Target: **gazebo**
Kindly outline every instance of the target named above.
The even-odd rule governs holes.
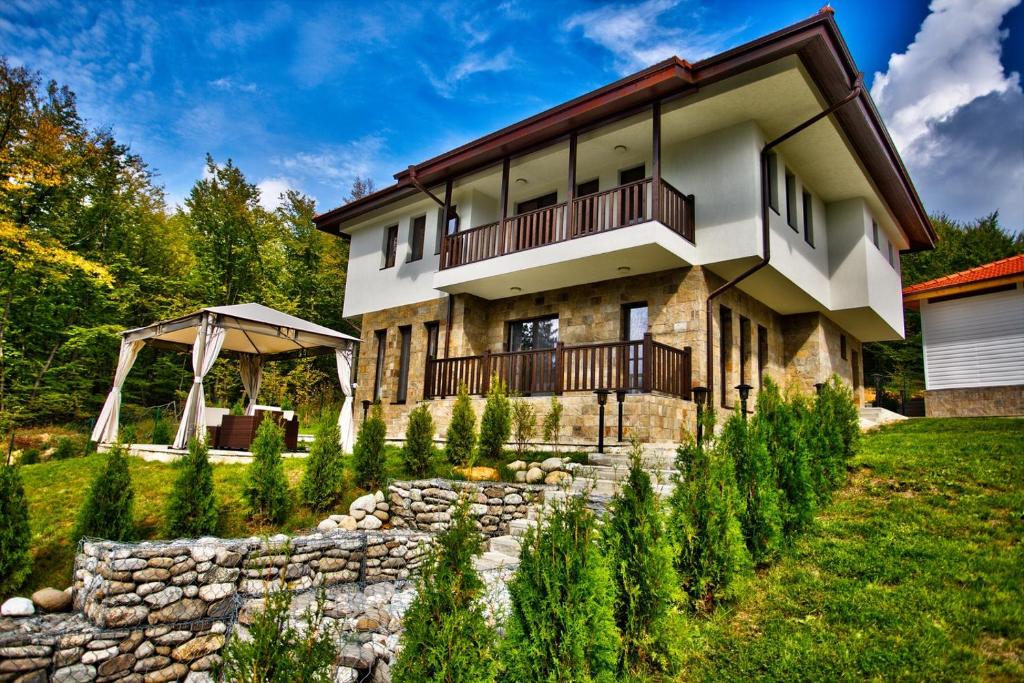
[[[183,449],[195,434],[205,439],[206,431],[203,379],[221,354],[238,358],[242,384],[249,400],[246,414],[252,414],[257,403],[263,367],[265,362],[334,353],[344,401],[338,420],[343,451],[351,453],[354,441],[353,394],[351,378],[354,349],[359,339],[256,303],[203,308],[193,314],[123,331],[119,358],[113,384],[91,436],[92,441],[109,444],[118,438],[121,389],[140,351],[145,345],[181,351],[191,350],[194,379],[188,395],[181,421],[172,448]]]

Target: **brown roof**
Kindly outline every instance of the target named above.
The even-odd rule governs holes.
[[[756,40],[692,64],[674,57],[395,174],[397,183],[315,217],[317,228],[337,233],[341,223],[418,192],[413,183],[413,175],[423,186],[432,186],[451,178],[492,164],[506,156],[526,150],[575,130],[649,105],[652,101],[707,85],[794,54],[799,56],[824,97],[830,104],[846,97],[860,75],[830,12],[820,12],[814,16]],[[869,95],[863,90],[854,105],[843,107],[834,115],[868,173],[909,238],[912,251],[934,247],[935,232],[905,168]]]
[[[921,283],[903,288],[903,296],[920,295],[926,293],[934,293],[951,288],[981,283],[1024,275],[1024,254],[1020,254]]]

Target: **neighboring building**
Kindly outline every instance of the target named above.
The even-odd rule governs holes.
[[[564,435],[580,443],[597,439],[597,388],[624,389],[627,427],[645,440],[676,441],[695,425],[691,385],[712,386],[713,405],[733,407],[741,382],[757,388],[765,375],[807,391],[836,372],[862,394],[862,342],[903,337],[899,252],[932,248],[935,233],[828,9],[816,16],[746,45],[692,64],[676,57],[400,172],[396,184],[316,217],[319,229],[351,239],[344,314],[363,317],[357,401],[383,401],[391,437],[401,437],[410,405],[428,398],[442,435],[459,382],[481,395],[492,372],[501,374],[516,392],[532,395],[542,416],[550,393],[560,393],[566,408]],[[823,118],[767,151],[765,146],[813,117]],[[760,265],[770,249],[769,264],[714,295],[728,281]],[[608,435],[615,429],[615,395],[609,401]]]
[[[1019,255],[908,287],[903,290],[905,305],[921,312],[926,386],[925,397],[925,414],[931,417],[1024,415],[1024,255]]]

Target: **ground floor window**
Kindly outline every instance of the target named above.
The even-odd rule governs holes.
[[[383,377],[385,366],[386,340],[387,329],[375,331],[376,352],[375,373],[373,395],[373,400],[376,402],[381,400],[383,383]]]
[[[751,357],[751,320],[741,315],[740,320],[740,337],[739,341],[740,347],[740,384],[748,384],[748,367]]]
[[[512,352],[554,348],[558,342],[559,336],[559,320],[557,315],[550,315],[541,317],[508,322],[507,349]]]
[[[757,327],[757,345],[758,386],[762,387],[764,383],[764,374],[767,367],[768,359],[768,331],[766,327],[759,325]]]
[[[720,319],[719,323],[720,343],[720,384],[721,406],[725,408],[729,407],[727,398],[730,390],[729,379],[732,369],[733,335],[732,312],[728,307],[720,306]]]
[[[411,326],[403,326],[399,328],[400,340],[400,356],[398,384],[395,403],[405,403],[407,399],[412,329]]]

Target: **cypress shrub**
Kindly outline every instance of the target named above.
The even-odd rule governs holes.
[[[691,442],[680,446],[677,452],[677,472],[674,491],[669,500],[669,527],[672,531],[676,555],[675,565],[682,587],[695,611],[711,611],[718,603],[730,601],[738,595],[738,581],[749,569],[750,559],[745,546],[738,516],[741,506],[735,483],[735,467],[728,450],[709,437],[700,447]],[[714,413],[709,409],[705,414],[704,434],[713,435]]]
[[[75,457],[80,454],[79,450],[76,446],[74,439],[70,437],[60,437],[57,442],[51,457],[54,460],[65,460]]]
[[[324,617],[325,594],[318,593],[315,606],[307,609],[299,620],[290,620],[290,609],[293,593],[282,585],[280,590],[268,590],[265,595],[263,609],[255,611],[248,627],[249,638],[232,637],[220,653],[222,659],[213,669],[214,679],[220,681],[274,683],[329,683],[333,680],[332,671],[337,655],[334,631]]]
[[[188,444],[188,453],[178,460],[176,466],[178,473],[166,507],[165,515],[166,533],[170,538],[195,538],[213,534],[217,531],[218,519],[217,503],[214,493],[213,470],[208,458],[208,448],[202,440],[194,438]]]
[[[134,539],[135,529],[132,513],[134,494],[127,457],[122,446],[117,443],[113,445],[105,456],[103,465],[93,480],[86,495],[86,499],[73,532],[73,540],[77,541],[85,536],[115,541],[125,541]]]
[[[473,558],[481,550],[482,538],[468,512],[468,503],[464,498],[454,509],[450,526],[436,538],[428,558],[421,570],[417,594],[404,617],[405,630],[400,653],[392,671],[392,680],[396,683],[417,683],[421,681],[480,683],[494,680],[496,672],[494,645],[496,634],[487,624],[482,601],[485,586],[473,567]]]
[[[510,403],[504,381],[495,375],[491,380],[485,406],[481,420],[481,424],[479,444],[479,458],[487,460],[500,460],[503,448],[509,439],[511,430],[510,411]]]
[[[330,508],[340,501],[344,493],[342,450],[340,442],[340,431],[335,420],[325,416],[318,425],[305,465],[304,473],[300,488],[300,497],[303,503],[315,511],[322,511]]]
[[[31,534],[29,524],[28,508],[19,472],[15,466],[3,463],[0,467],[0,600],[17,591],[31,571],[31,559],[30,550]]]
[[[542,427],[543,438],[546,443],[552,443],[557,445],[560,439],[561,429],[561,423],[563,412],[563,405],[554,394],[551,398],[551,404],[548,412],[545,416]]]
[[[734,412],[725,425],[720,436],[723,446],[729,453],[735,464],[737,486],[740,497],[739,517],[746,545],[755,564],[760,566],[768,563],[778,552],[782,543],[782,525],[779,507],[779,495],[774,470],[767,446],[760,431],[752,428],[739,412]]]
[[[171,423],[158,414],[154,422],[151,434],[151,443],[156,444],[170,444],[172,441]]]
[[[614,613],[621,640],[620,674],[627,675],[653,670],[668,672],[672,667],[671,615],[677,600],[677,583],[673,565],[673,554],[666,532],[663,517],[649,476],[642,466],[642,451],[639,441],[633,439],[628,477],[611,502],[608,516],[602,529],[602,547],[610,563],[615,592]]]
[[[279,525],[287,518],[291,505],[286,477],[284,471],[282,453],[284,447],[283,430],[273,420],[263,419],[258,427],[251,449],[253,459],[248,467],[247,478],[243,490],[243,495],[248,507],[250,517],[268,523]]]
[[[856,452],[860,435],[858,411],[851,392],[835,374],[824,384],[814,402],[810,418],[811,465],[814,487],[819,501],[824,502],[831,498],[831,493],[841,486],[844,480],[847,462]]]
[[[614,586],[605,560],[596,542],[595,520],[583,497],[573,497],[555,508],[540,527],[529,532],[524,539],[519,569],[508,585],[511,602],[502,655],[510,681],[590,681],[611,682],[616,680],[619,647],[614,614]]]
[[[471,463],[476,445],[476,417],[474,413],[466,384],[461,382],[456,402],[453,407],[452,416],[446,434],[445,454],[449,462],[454,465],[467,465]]]
[[[38,464],[40,461],[40,453],[38,448],[30,447],[23,450],[20,454],[18,460],[18,465],[27,465]]]
[[[777,487],[780,491],[779,504],[784,536],[790,540],[812,521],[815,497],[810,465],[808,437],[810,432],[806,402],[794,395],[784,400],[777,384],[767,378],[758,395],[752,426],[763,438],[771,458],[775,474]]]
[[[531,404],[522,398],[517,397],[511,401],[510,408],[512,437],[516,447],[517,454],[521,457],[525,451],[528,442],[536,436],[537,417],[536,411]]]
[[[384,480],[386,424],[383,417],[382,408],[379,403],[372,407],[368,416],[361,424],[358,432],[353,454],[356,484],[365,489],[374,489],[380,487]]]
[[[420,405],[410,413],[402,455],[404,464],[407,471],[418,477],[422,477],[430,472],[434,450],[433,441],[435,429],[434,422],[426,403]]]

